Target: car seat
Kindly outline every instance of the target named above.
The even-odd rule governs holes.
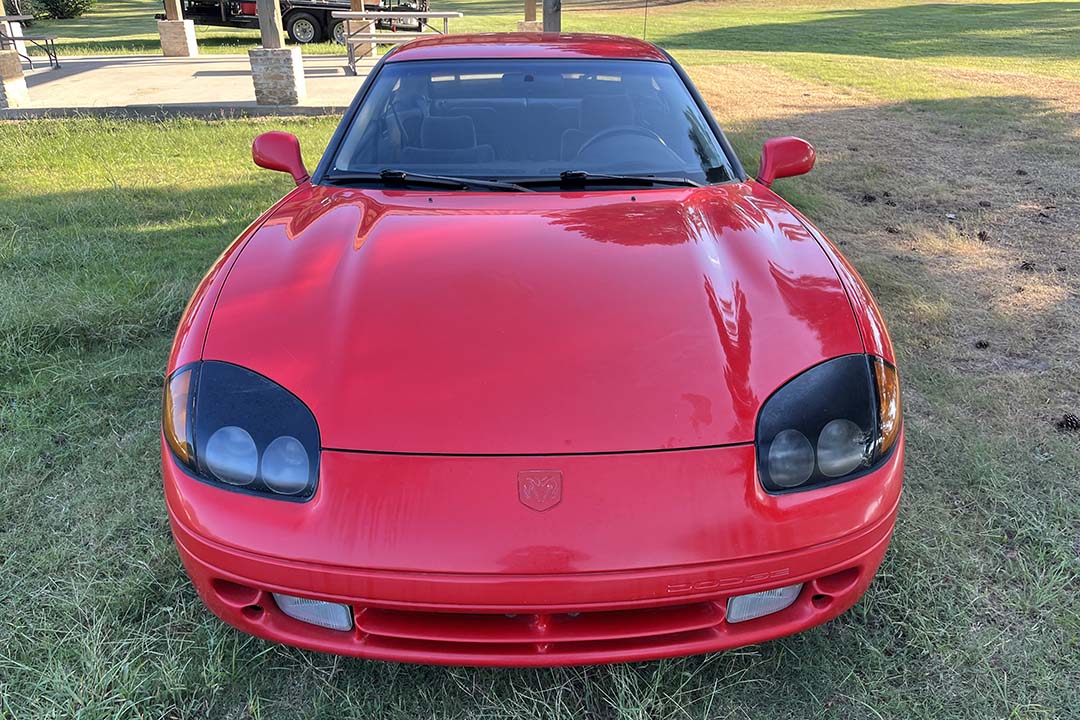
[[[402,149],[402,163],[419,163],[449,164],[458,163],[470,164],[490,162],[494,161],[494,151],[491,145],[477,145],[475,123],[470,116],[433,116],[425,117],[420,127],[420,147],[408,146]]]

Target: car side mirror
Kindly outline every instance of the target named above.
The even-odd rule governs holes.
[[[309,175],[302,159],[299,142],[296,136],[290,133],[278,131],[272,131],[258,135],[254,140],[252,146],[252,156],[256,165],[268,169],[290,173],[298,185],[308,180]]]
[[[799,138],[790,136],[769,139],[763,144],[757,181],[768,187],[775,179],[805,174],[813,168],[816,156],[813,145]]]

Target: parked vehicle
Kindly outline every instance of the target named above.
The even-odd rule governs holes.
[[[901,493],[904,447],[895,356],[878,308],[857,273],[820,231],[769,187],[775,179],[809,172],[816,158],[812,146],[793,136],[766,141],[757,178],[750,178],[687,75],[662,49],[638,40],[603,36],[512,34],[438,36],[401,45],[377,63],[310,177],[294,135],[272,131],[254,139],[255,163],[292,174],[297,186],[235,240],[206,275],[182,317],[167,368],[161,445],[166,505],[181,558],[206,606],[228,623],[265,639],[333,653],[408,662],[531,666],[633,661],[734,648],[805,630],[846,612],[868,588],[890,541]]]
[[[281,0],[282,21],[285,30],[292,41],[303,44],[331,39],[344,45],[344,21],[332,17],[332,12],[351,9],[349,0]],[[199,25],[219,26],[258,29],[259,23],[255,0],[183,0],[183,16]],[[378,3],[365,3],[364,8],[369,11],[394,11],[405,12],[426,11],[429,6],[428,0],[405,0],[401,2],[383,0]],[[422,29],[417,19],[403,18],[377,21],[377,28],[384,30],[405,30],[418,31]],[[164,13],[155,16],[164,20]]]

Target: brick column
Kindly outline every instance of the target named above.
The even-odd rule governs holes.
[[[196,42],[193,22],[189,20],[159,20],[157,24],[163,56],[189,57],[198,55],[198,48]]]
[[[300,47],[288,48],[257,48],[249,50],[256,100],[259,105],[295,105],[300,103],[306,98],[306,88]]]
[[[29,97],[18,54],[14,49],[0,50],[0,108],[15,108],[29,105]]]

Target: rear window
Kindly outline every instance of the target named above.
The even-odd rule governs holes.
[[[384,64],[346,133],[332,164],[335,171],[376,173],[389,167],[409,172],[507,180],[554,176],[564,171],[684,177],[705,183],[734,177],[719,142],[678,73],[666,62],[590,59],[499,59],[459,61],[410,61]]]

